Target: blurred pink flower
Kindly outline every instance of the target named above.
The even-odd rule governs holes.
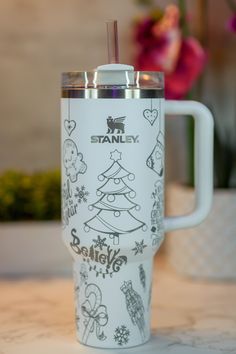
[[[136,58],[136,66],[137,70],[156,71],[163,71],[165,74],[165,89],[167,98],[180,99],[184,97],[192,87],[195,82],[203,70],[206,60],[206,54],[198,41],[191,37],[183,38],[179,24],[180,13],[177,5],[170,5],[166,7],[164,14],[155,20],[150,17],[145,19],[136,26],[136,34],[135,38],[140,46],[140,50]]]
[[[180,13],[179,9],[176,5],[172,4],[170,5],[168,5],[165,9],[165,11],[162,17],[159,21],[157,21],[153,29],[153,33],[157,34],[156,35],[156,36],[160,36],[161,34],[165,34],[173,29],[179,28]]]
[[[235,32],[236,32],[236,13],[228,20],[227,25],[227,27],[230,31]]]
[[[146,71],[165,71],[165,97],[171,99],[180,99],[184,97],[192,87],[194,83],[202,72],[206,62],[206,55],[203,49],[197,40],[191,37],[189,37],[182,40],[177,61],[175,66],[172,71],[166,72],[163,63],[163,58],[162,53],[164,49],[163,46],[159,46],[157,42],[155,47],[144,48],[137,57],[136,64],[136,69]]]
[[[166,91],[166,95],[168,98],[179,99],[183,98],[189,91],[193,86],[195,82],[199,77],[203,70],[205,66],[207,57],[205,52],[198,41],[195,38],[189,37],[182,41],[179,59],[176,66],[175,70],[171,73],[166,75],[165,79]]]
[[[148,17],[146,17],[136,25],[135,32],[135,38],[136,42],[140,44],[143,47],[147,47],[151,46],[155,44],[156,39],[152,33],[152,28],[155,23],[155,22],[152,18]]]

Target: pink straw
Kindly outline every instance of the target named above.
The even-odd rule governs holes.
[[[117,21],[115,20],[108,20],[107,22],[106,20],[107,32],[107,39],[108,59],[108,63],[110,64],[115,63],[119,63],[119,53],[118,42],[118,38]]]

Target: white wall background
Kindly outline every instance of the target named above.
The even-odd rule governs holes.
[[[133,47],[131,36],[131,20],[141,11],[132,0],[36,0],[1,0],[0,5],[0,161],[0,171],[10,168],[28,170],[44,169],[58,167],[60,155],[59,148],[59,123],[60,72],[65,71],[89,69],[106,62],[106,37],[104,21],[115,17],[119,22],[120,47],[121,61],[131,64]],[[222,97],[222,92],[219,88],[217,94],[213,92],[216,85],[220,85],[217,74],[217,68],[227,68],[227,61],[235,62],[235,55],[232,61],[232,42],[235,48],[235,38],[231,38],[224,30],[224,22],[229,13],[224,0],[218,1],[210,0],[209,23],[210,35],[212,46],[219,52],[220,66],[217,64],[210,77],[208,85],[213,87],[208,97]],[[170,178],[183,176],[183,161],[185,157],[185,150],[183,124],[176,120],[173,125],[167,124],[168,131],[168,152],[171,156],[168,160]],[[231,93],[230,74],[227,83],[228,101],[234,102],[235,90]],[[188,0],[189,8],[193,11],[194,0]],[[219,109],[222,109],[219,98],[217,98]],[[157,1],[159,5],[170,1]],[[211,79],[212,74],[214,79],[214,86]]]

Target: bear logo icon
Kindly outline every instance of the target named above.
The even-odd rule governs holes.
[[[108,116],[107,120],[107,124],[108,128],[107,134],[113,134],[115,133],[115,129],[117,134],[124,134],[125,132],[125,127],[124,123],[123,123],[126,117],[125,116],[116,118],[112,118],[111,116]]]

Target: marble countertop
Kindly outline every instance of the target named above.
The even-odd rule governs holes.
[[[155,267],[152,300],[152,338],[147,344],[135,348],[119,350],[99,350],[83,346],[76,342],[75,337],[73,298],[73,287],[72,280],[67,278],[0,280],[0,354],[42,354],[115,353],[154,353],[187,354],[209,354],[236,353],[236,283],[232,283],[193,281],[177,276],[166,264],[162,256],[155,263]]]

